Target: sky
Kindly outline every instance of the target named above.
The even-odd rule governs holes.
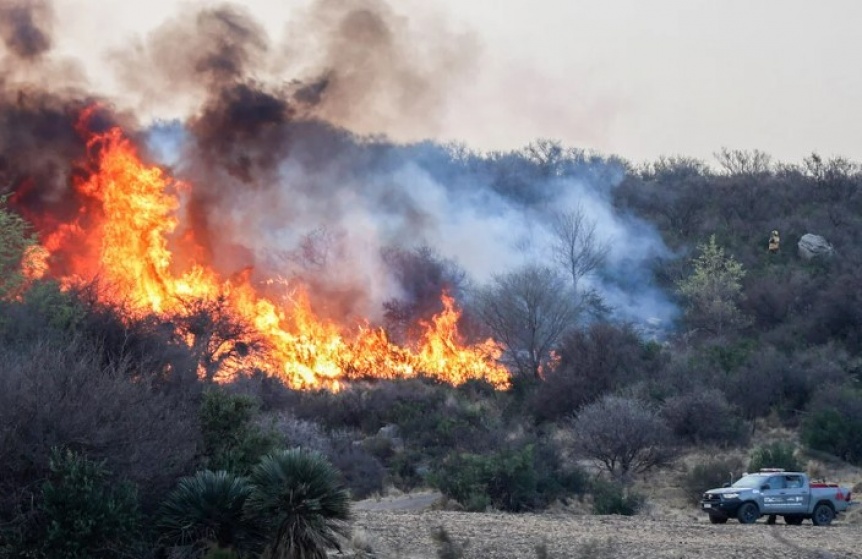
[[[862,72],[858,71],[862,42],[862,3],[857,0],[468,0],[388,0],[414,35],[416,48],[451,50],[459,57],[449,62],[459,67],[457,79],[440,80],[440,104],[432,111],[420,110],[399,122],[365,123],[362,132],[379,132],[404,141],[430,139],[461,142],[477,150],[516,149],[542,137],[640,162],[664,155],[688,155],[709,161],[721,148],[762,150],[785,162],[798,162],[811,152],[860,160],[862,148]],[[90,81],[103,90],[123,91],[109,70],[112,55],[139,41],[184,6],[204,6],[211,2],[168,0],[55,0],[57,50],[80,61]],[[240,3],[259,19],[274,41],[286,44],[301,38],[303,30],[294,23],[311,0],[248,0]],[[150,118],[167,118],[177,115],[154,108]]]

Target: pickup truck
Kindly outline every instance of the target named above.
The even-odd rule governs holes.
[[[766,469],[756,473],[747,474],[732,484],[723,488],[711,489],[704,494],[701,501],[701,509],[708,514],[712,524],[725,524],[730,517],[736,517],[740,523],[749,524],[756,522],[759,517],[767,515],[773,523],[776,516],[783,516],[785,524],[798,525],[809,518],[815,526],[828,526],[838,513],[845,512],[851,505],[851,490],[834,484],[810,482],[807,474],[773,469]]]

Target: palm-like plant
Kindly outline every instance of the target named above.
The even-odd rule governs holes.
[[[350,507],[348,493],[341,483],[339,471],[319,453],[296,448],[267,455],[253,470],[250,477],[252,492],[246,504],[247,512],[259,520],[266,528],[270,536],[264,556],[270,559],[326,559],[328,548],[340,549],[341,540],[349,535]]]
[[[243,514],[251,489],[245,479],[223,471],[214,472],[206,470],[181,480],[176,488],[163,503],[159,524],[169,542],[174,545],[186,547],[197,557],[210,548],[235,551],[240,557],[259,549],[260,533],[255,522]]]

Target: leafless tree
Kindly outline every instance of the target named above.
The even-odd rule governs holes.
[[[573,421],[576,449],[586,456],[599,461],[611,475],[623,477],[631,473],[641,473],[664,463],[670,458],[671,442],[670,430],[658,413],[641,400],[612,395],[608,395],[598,401],[583,408]]]
[[[191,299],[184,302],[183,311],[172,319],[178,330],[178,334],[187,337],[192,355],[197,362],[199,371],[207,381],[212,381],[226,363],[243,358],[256,351],[262,350],[265,344],[256,330],[233,311],[229,300],[224,295],[211,299]]]
[[[572,285],[582,304],[587,298],[588,293],[583,289],[581,283],[584,278],[598,269],[605,262],[609,248],[607,241],[599,239],[596,232],[596,221],[586,216],[583,208],[579,205],[574,210],[557,212],[551,217],[551,230],[554,236],[554,243],[552,247],[554,261],[568,273],[572,280]]]
[[[496,276],[490,284],[478,290],[475,299],[475,312],[497,340],[507,346],[506,358],[518,372],[540,377],[543,365],[547,362],[559,338],[574,326],[579,310],[572,292],[565,279],[552,268],[535,265],[529,265],[508,274]]]
[[[759,175],[772,173],[773,168],[773,162],[771,156],[766,153],[759,150],[733,150],[726,148],[722,148],[720,152],[714,153],[714,156],[725,173],[729,175]]]

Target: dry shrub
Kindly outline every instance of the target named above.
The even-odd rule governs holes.
[[[153,390],[148,379],[136,376],[127,359],[104,364],[100,348],[84,343],[34,340],[27,347],[12,349],[0,346],[0,444],[0,517],[8,517],[48,473],[49,459],[52,447],[67,448],[86,454],[92,460],[101,462],[119,478],[127,479],[139,485],[144,491],[141,495],[145,505],[159,499],[179,475],[187,473],[193,462],[198,444],[199,432],[196,422],[196,408],[183,401],[162,395]]]
[[[641,473],[665,464],[673,457],[674,451],[671,431],[666,423],[650,405],[638,399],[615,396],[607,396],[583,408],[573,422],[575,449],[584,456],[599,461],[610,475],[624,477],[630,474]]]

